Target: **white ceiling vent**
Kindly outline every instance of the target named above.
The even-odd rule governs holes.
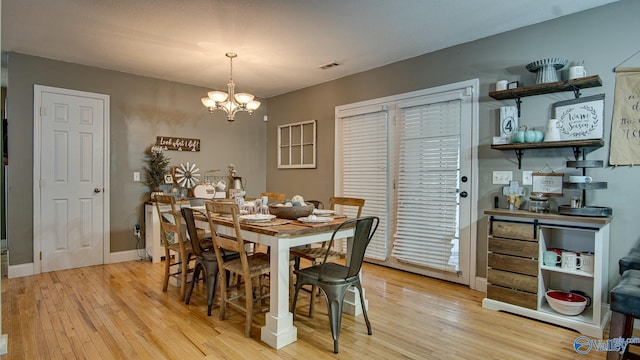
[[[338,66],[339,66],[344,64],[337,61],[333,61],[333,62],[328,63],[319,67],[319,69],[324,70],[325,70]]]

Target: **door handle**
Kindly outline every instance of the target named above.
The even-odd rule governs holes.
[[[94,189],[94,193],[99,193],[103,190],[97,187],[95,188]]]
[[[468,195],[469,194],[465,191],[463,191],[460,193],[460,197],[462,198],[466,198]]]

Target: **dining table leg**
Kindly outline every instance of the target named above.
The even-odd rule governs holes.
[[[270,245],[270,260],[271,264],[270,289],[270,310],[265,316],[265,324],[261,330],[261,340],[277,350],[297,340],[297,329],[293,324],[293,315],[289,309],[289,270],[290,248],[286,241],[279,241],[276,237]]]

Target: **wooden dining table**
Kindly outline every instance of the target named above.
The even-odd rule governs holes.
[[[348,219],[343,216],[335,216],[330,222],[318,224],[306,224],[296,220],[274,219],[269,223],[256,223],[241,221],[241,228],[243,240],[270,247],[270,308],[265,317],[265,324],[261,330],[261,340],[274,348],[279,349],[297,340],[297,329],[293,323],[293,316],[289,308],[290,301],[289,294],[290,248],[328,241],[338,226]],[[212,221],[216,227],[216,233],[223,235],[234,235],[233,224],[231,218],[213,216]],[[356,315],[362,314],[362,310],[358,294],[354,291],[345,297],[344,311]],[[336,239],[349,238],[353,236],[354,227],[345,227],[336,234]],[[351,242],[349,239],[347,246],[349,253],[351,246]]]

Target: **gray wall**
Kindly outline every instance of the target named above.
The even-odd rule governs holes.
[[[36,84],[99,93],[110,95],[110,142],[111,170],[109,195],[111,206],[111,252],[135,249],[135,241],[132,235],[133,226],[137,223],[144,229],[144,217],[143,204],[148,198],[149,189],[141,183],[133,182],[133,171],[143,171],[145,151],[160,135],[201,139],[201,151],[197,153],[169,151],[165,154],[172,159],[170,165],[175,166],[185,161],[195,162],[202,170],[221,169],[221,175],[227,175],[227,165],[233,162],[240,175],[248,179],[247,188],[248,194],[257,194],[265,189],[266,167],[265,163],[266,125],[262,119],[266,111],[266,103],[251,117],[245,113],[237,114],[235,123],[229,124],[223,112],[208,113],[199,100],[209,89],[35,57],[10,52],[8,67],[8,126],[9,130],[8,205],[8,233],[10,265],[33,262],[32,188],[34,179],[33,168],[33,85]]]
[[[637,51],[637,16],[640,12],[640,2],[626,0],[617,3],[438,51],[309,88],[268,99],[269,103],[267,187],[271,190],[286,190],[291,194],[302,194],[325,201],[333,194],[334,138],[334,110],[335,106],[476,78],[480,78],[479,151],[479,173],[474,179],[480,183],[477,207],[479,213],[477,267],[478,276],[486,276],[486,218],[482,211],[493,207],[493,198],[501,192],[500,186],[491,184],[492,170],[509,170],[514,172],[514,179],[521,180],[514,152],[492,150],[490,146],[492,137],[498,134],[499,107],[515,104],[511,101],[497,101],[488,96],[497,80],[504,79],[530,85],[535,83],[535,75],[525,70],[525,65],[535,60],[553,57],[565,57],[571,61],[584,61],[589,75],[599,74],[604,86],[581,91],[584,96],[605,93],[605,147],[589,154],[587,159],[604,160],[607,165],[615,78],[612,68]],[[613,207],[614,218],[611,227],[610,282],[617,278],[617,261],[640,237],[640,223],[635,217],[640,196],[635,183],[640,173],[640,168],[622,167],[589,170],[594,179],[610,183],[608,189],[588,192],[588,205]],[[300,170],[278,170],[276,166],[277,125],[311,119],[318,119],[318,169]],[[544,130],[547,120],[551,115],[552,103],[572,98],[573,94],[569,92],[523,98],[521,124]],[[566,161],[573,158],[571,149],[553,150],[526,151],[523,160],[523,170],[539,170],[547,165],[560,172],[577,172],[577,169],[565,169]],[[640,54],[624,65],[640,65]],[[566,198],[555,199],[556,205],[569,203]],[[560,75],[565,79],[568,71],[562,70]]]

